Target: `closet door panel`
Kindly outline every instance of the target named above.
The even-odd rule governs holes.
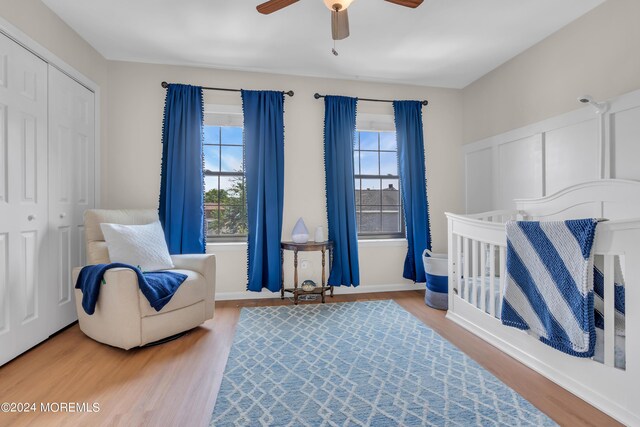
[[[48,208],[47,191],[47,64],[5,36],[0,34],[0,152],[0,219],[0,266],[5,265],[0,275],[0,329],[0,365],[6,362],[49,336],[47,288],[51,282],[48,273],[48,254],[46,237]]]
[[[50,207],[49,212],[53,259],[52,268],[56,282],[55,287],[56,308],[51,322],[58,329],[66,326],[77,319],[71,273],[73,268],[84,265],[85,254],[83,215],[85,210],[94,207],[94,94],[89,90],[55,68],[49,67],[49,98],[50,120],[49,162],[50,176],[49,185]]]
[[[0,335],[8,331],[9,325],[9,313],[8,275],[9,262],[8,239],[8,233],[0,233]]]
[[[4,104],[0,104],[0,204],[7,204],[8,190],[8,152],[7,123],[7,106]]]

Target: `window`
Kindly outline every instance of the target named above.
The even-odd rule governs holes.
[[[356,131],[354,153],[354,162],[356,209],[359,238],[397,238],[404,237],[404,222],[402,213],[397,160],[397,146],[395,132],[367,131]]]
[[[243,170],[243,128],[239,126],[230,126],[204,125],[204,172],[205,188],[204,201],[208,237],[223,240],[238,240],[247,235],[247,225],[245,180]]]

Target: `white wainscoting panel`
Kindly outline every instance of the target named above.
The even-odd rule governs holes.
[[[640,106],[613,113],[611,114],[612,156],[612,176],[619,179],[640,180]]]
[[[599,127],[599,118],[595,117],[590,120],[552,130],[545,133],[545,194],[551,194],[572,185],[587,181],[599,179],[600,141],[598,137]]]
[[[515,207],[513,200],[517,198],[531,198],[543,196],[543,154],[542,135],[538,134],[499,145],[498,150],[498,186],[497,209],[511,209]]]
[[[467,211],[480,212],[492,210],[494,197],[493,184],[494,180],[493,173],[493,150],[488,148],[469,153],[466,157],[466,195]]]

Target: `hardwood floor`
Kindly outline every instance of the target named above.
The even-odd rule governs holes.
[[[239,317],[240,307],[291,304],[288,300],[227,301],[216,303],[215,318],[177,340],[153,347],[126,351],[99,344],[84,336],[75,325],[0,368],[0,402],[35,402],[38,406],[37,413],[0,413],[0,426],[100,426],[105,425],[140,426],[207,426],[210,419]],[[339,302],[385,299],[392,299],[471,357],[560,424],[568,426],[619,426],[617,422],[553,383],[446,319],[443,312],[426,307],[420,290],[389,293],[337,295],[332,301]],[[99,403],[99,413],[44,413],[39,411],[40,402],[58,402]]]

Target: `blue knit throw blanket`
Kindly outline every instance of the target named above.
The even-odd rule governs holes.
[[[139,289],[147,299],[152,307],[159,312],[171,299],[181,284],[187,279],[187,275],[169,271],[147,272],[143,273],[139,268],[123,263],[112,263],[110,264],[102,264],[90,265],[83,267],[78,277],[75,288],[81,290],[83,295],[82,301],[82,305],[85,312],[90,315],[94,313],[104,275],[109,269],[118,268],[125,268],[133,270],[137,276]]]

